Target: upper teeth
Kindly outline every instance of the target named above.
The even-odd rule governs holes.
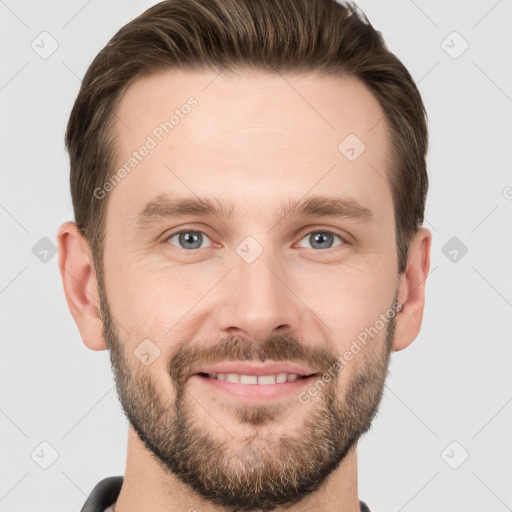
[[[298,374],[290,373],[281,373],[269,375],[256,376],[254,375],[246,375],[235,373],[210,373],[209,377],[227,381],[245,384],[274,384],[294,381],[298,378]]]

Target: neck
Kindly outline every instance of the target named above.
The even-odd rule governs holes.
[[[137,512],[141,510],[150,510],[154,512],[173,512],[177,510],[199,510],[203,512],[231,512],[230,508],[219,507],[204,499],[162,466],[147,449],[131,427],[129,431],[126,469],[122,487],[115,506],[115,512]],[[358,495],[357,474],[357,454],[355,446],[347,455],[340,465],[329,476],[320,488],[293,506],[286,507],[286,512],[311,512],[321,510],[325,512],[360,512]],[[283,512],[285,508],[277,507],[272,512]]]

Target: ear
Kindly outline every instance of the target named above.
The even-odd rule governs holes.
[[[430,251],[432,235],[428,229],[420,228],[412,240],[409,249],[406,269],[400,277],[398,302],[402,305],[402,310],[396,315],[394,350],[399,351],[409,346],[417,336],[420,330],[423,316],[425,297],[425,283],[430,267]]]
[[[92,350],[103,350],[107,348],[106,343],[103,337],[102,324],[99,314],[100,303],[95,272],[89,245],[74,222],[66,222],[60,226],[57,234],[59,261],[59,266],[68,306],[86,346]]]

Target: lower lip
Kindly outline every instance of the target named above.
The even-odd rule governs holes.
[[[215,391],[222,392],[240,399],[256,400],[270,400],[285,397],[293,393],[297,394],[305,387],[310,386],[320,377],[319,374],[303,378],[299,378],[294,381],[276,384],[243,384],[216,379],[196,374],[191,377],[192,380],[198,380],[210,387]]]

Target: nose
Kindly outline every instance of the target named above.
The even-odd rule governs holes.
[[[280,334],[288,334],[300,330],[299,323],[303,315],[303,304],[293,291],[293,283],[286,271],[284,263],[278,262],[269,252],[265,251],[254,261],[249,264],[241,258],[235,256],[233,270],[226,276],[227,282],[221,299],[221,303],[217,311],[217,328],[226,335],[244,337],[248,339],[263,342],[266,338]]]

